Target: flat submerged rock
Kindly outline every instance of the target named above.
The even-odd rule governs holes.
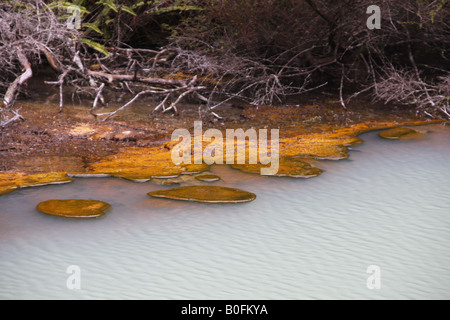
[[[42,202],[37,206],[37,209],[42,212],[47,214],[71,218],[96,218],[104,215],[105,211],[109,210],[111,207],[108,203],[100,201],[94,200],[86,200],[70,199],[68,200],[50,200]]]
[[[207,182],[212,182],[219,181],[220,179],[220,177],[216,175],[210,174],[203,174],[205,175],[200,175],[195,177],[195,179],[200,181]]]
[[[149,196],[163,198],[179,200],[209,203],[236,203],[249,202],[255,199],[256,195],[250,192],[244,191],[239,189],[219,186],[184,186],[175,188],[155,191],[147,193]]]
[[[308,178],[315,177],[321,174],[324,170],[312,166],[308,163],[299,159],[298,157],[294,156],[290,156],[288,157],[281,157],[279,161],[279,167],[277,173],[271,176],[281,177],[302,178]],[[240,170],[244,172],[251,173],[260,173],[262,167],[268,167],[268,165],[263,165],[259,164],[237,164],[231,165],[232,168]]]
[[[383,131],[378,134],[381,138],[392,140],[406,140],[419,139],[424,137],[424,134],[413,129],[401,127],[402,128],[394,128],[386,130]]]

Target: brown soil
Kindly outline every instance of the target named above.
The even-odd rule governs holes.
[[[387,123],[391,124],[427,120],[417,115],[413,109],[393,106],[378,105],[362,100],[354,100],[344,109],[336,98],[325,94],[295,97],[285,104],[277,106],[259,106],[236,104],[229,104],[213,110],[224,118],[220,121],[208,113],[199,114],[200,105],[187,103],[178,107],[179,114],[152,111],[159,102],[150,97],[142,98],[107,121],[103,121],[89,113],[92,99],[80,100],[77,96],[67,92],[63,110],[59,113],[59,100],[58,89],[41,83],[46,80],[51,80],[55,76],[42,71],[28,85],[28,96],[16,102],[16,106],[26,121],[18,121],[0,129],[0,173],[17,172],[28,174],[55,172],[81,172],[89,166],[130,147],[147,148],[161,146],[170,141],[173,130],[184,127],[193,133],[194,121],[203,120],[203,131],[209,128],[226,129],[231,128],[280,129],[280,138],[291,138],[318,133],[325,133],[363,123]],[[113,111],[131,99],[132,94],[106,93],[107,106],[100,107],[97,112]]]
[[[16,122],[0,130],[0,171],[46,172],[65,171],[72,165],[76,167],[97,161],[126,147],[152,147],[170,141],[171,133],[178,128],[185,128],[193,132],[194,121],[200,120],[199,105],[186,104],[179,108],[179,114],[152,112],[157,102],[150,97],[141,100],[105,122],[89,114],[90,100],[85,100],[84,105],[72,103],[68,97],[63,111],[59,113],[59,96],[54,92],[48,91],[16,103],[16,107],[21,107],[20,113],[27,120]],[[425,120],[410,109],[372,104],[367,101],[354,101],[344,110],[337,100],[301,96],[284,105],[274,106],[227,105],[214,111],[225,117],[221,121],[208,114],[202,116],[203,129],[212,128],[222,129],[229,128],[279,128],[281,137],[328,131],[332,128],[349,126],[356,123],[373,121],[400,122]],[[116,101],[111,101],[108,107],[104,107],[100,112],[112,111],[127,101],[128,96]],[[52,161],[52,157],[61,157],[74,160],[68,162]],[[45,163],[52,167],[50,171]]]

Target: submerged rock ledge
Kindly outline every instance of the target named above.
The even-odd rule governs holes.
[[[398,127],[400,128],[394,128],[382,131],[378,135],[382,138],[390,140],[411,140],[420,139],[424,137],[426,135],[423,133],[410,128]]]
[[[304,178],[316,177],[321,174],[323,170],[312,166],[308,163],[302,160],[298,157],[290,156],[286,156],[279,159],[279,168],[277,173],[272,176],[279,177]],[[267,165],[255,164],[235,164],[231,167],[249,173],[261,173],[261,167],[267,167]]]
[[[195,179],[204,182],[215,182],[221,180],[219,176],[212,174],[203,174],[205,175],[200,175],[195,177]]]
[[[53,184],[62,184],[69,183],[73,181],[66,173],[62,172],[52,172],[48,173],[32,174],[28,175],[25,173],[7,172],[5,173],[0,173],[0,195],[5,194],[11,192],[20,188],[40,186],[48,185]]]
[[[170,189],[160,190],[149,192],[148,195],[154,197],[197,202],[212,203],[239,203],[252,201],[257,197],[253,193],[234,188],[215,186],[185,186]]]

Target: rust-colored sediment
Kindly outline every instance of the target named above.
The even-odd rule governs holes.
[[[182,174],[192,174],[207,171],[210,167],[205,164],[187,164],[175,165],[172,160],[170,148],[175,144],[171,142],[154,147],[125,147],[113,154],[86,162],[86,159],[70,159],[70,165],[65,164],[66,171],[62,172],[61,167],[56,163],[66,161],[64,157],[53,156],[52,165],[48,165],[48,158],[44,157],[40,160],[38,156],[17,171],[0,172],[0,195],[25,187],[72,182],[71,176],[92,176],[105,175],[124,178],[135,181],[147,181],[151,179],[176,177]],[[321,172],[320,168],[314,167],[309,163],[311,159],[344,159],[348,157],[348,147],[363,142],[357,136],[364,132],[401,126],[412,126],[435,123],[441,121],[410,121],[406,122],[388,121],[371,121],[358,123],[346,126],[317,124],[306,129],[299,123],[286,129],[280,128],[280,142],[279,146],[280,158],[280,168],[277,176],[306,177],[318,176]],[[261,165],[233,165],[234,168],[251,173],[260,173]],[[53,172],[51,168],[56,168],[59,172]]]
[[[170,178],[178,176],[182,174],[190,174],[203,172],[208,170],[209,166],[205,164],[187,164],[175,165],[172,160],[170,151],[164,147],[138,148],[126,148],[114,155],[106,157],[100,161],[91,164],[88,168],[88,172],[93,173],[105,173],[112,176],[125,178],[130,180],[134,180],[158,178]]]
[[[54,172],[35,174],[29,174],[21,172],[7,172],[3,173],[0,173],[0,195],[8,193],[20,188],[46,185],[53,184],[62,184],[72,182],[73,180],[72,178],[68,177],[66,173],[62,172]]]

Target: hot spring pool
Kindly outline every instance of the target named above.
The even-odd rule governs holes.
[[[25,189],[0,197],[0,299],[450,299],[450,128],[440,125],[419,127],[430,132],[425,139],[416,141],[390,141],[379,138],[375,132],[360,135],[366,142],[352,149],[349,160],[318,162],[318,166],[326,171],[319,177],[308,179],[266,177],[243,173],[225,166],[212,167],[212,172],[222,177],[222,181],[213,184],[234,187],[253,192],[258,196],[253,202],[241,204],[206,204],[151,198],[145,194],[150,191],[169,187],[110,178],[78,179],[69,184]],[[43,200],[67,198],[92,199],[109,202],[113,207],[103,218],[89,220],[74,220],[42,214],[36,210],[36,205]],[[66,283],[71,274],[66,272],[70,265],[79,266],[81,289],[69,289]],[[373,274],[365,272],[372,264],[380,269],[380,288],[368,289],[367,281]]]

